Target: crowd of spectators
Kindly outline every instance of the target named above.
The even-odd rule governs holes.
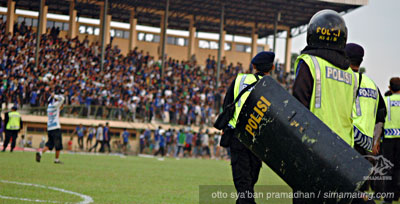
[[[144,154],[157,156],[161,157],[190,158],[219,159],[228,159],[230,155],[229,149],[219,146],[221,135],[218,133],[212,133],[207,129],[201,127],[199,131],[194,131],[191,127],[187,126],[185,128],[177,129],[172,128],[165,130],[159,127],[155,130],[146,129],[130,133],[126,128],[121,132],[113,132],[113,134],[117,134],[118,136],[111,137],[111,134],[108,121],[105,126],[102,124],[86,127],[81,124],[77,126],[70,136],[70,139],[66,145],[68,151],[79,151],[98,152],[102,153],[106,152],[106,146],[108,153],[119,153],[128,154],[132,152],[130,140],[139,137],[139,154]],[[74,140],[77,140],[77,142],[74,147]]]
[[[280,63],[275,63],[275,66],[276,68],[273,73],[274,73],[274,76],[278,83],[280,83],[282,87],[286,89],[287,91],[291,92],[293,87],[294,81],[294,77],[284,70],[284,64]]]
[[[45,35],[41,35],[39,65],[35,67],[35,56],[36,34],[32,28],[23,23],[14,25],[14,34],[5,33],[5,22],[0,18],[0,77],[0,104],[17,104],[21,108],[28,104],[33,113],[39,107],[45,107],[47,100],[51,93],[55,91],[56,85],[61,87],[66,97],[65,108],[62,114],[71,114],[76,116],[150,122],[157,120],[169,123],[189,125],[194,124],[200,125],[205,124],[210,125],[213,118],[220,110],[224,93],[236,74],[244,70],[240,63],[234,65],[223,58],[219,89],[216,89],[216,64],[215,57],[208,56],[205,67],[199,66],[194,55],[189,61],[179,61],[170,58],[166,60],[166,70],[161,78],[161,59],[156,59],[148,53],[137,48],[125,55],[121,54],[121,50],[115,45],[106,46],[104,70],[100,70],[100,45],[97,41],[90,43],[87,36],[83,39],[63,37],[59,37],[59,31],[55,28],[49,29]]]
[[[221,108],[224,94],[231,82],[237,74],[243,72],[243,64],[228,63],[225,57],[221,60],[220,83],[216,90],[217,63],[214,56],[209,55],[203,67],[198,65],[195,55],[189,61],[180,61],[169,58],[165,61],[166,69],[161,78],[161,59],[156,59],[148,53],[137,48],[125,55],[121,54],[121,50],[116,46],[110,45],[106,46],[104,69],[100,69],[100,44],[96,42],[89,42],[87,35],[84,39],[60,37],[60,30],[56,28],[49,29],[46,34],[41,35],[38,68],[35,64],[36,32],[23,22],[14,26],[14,34],[5,33],[5,22],[0,18],[0,107],[8,107],[8,104],[16,104],[21,108],[27,107],[33,114],[46,114],[45,109],[48,97],[59,88],[66,96],[65,107],[62,114],[83,117],[147,122],[160,121],[167,123],[186,125],[211,125]],[[140,133],[140,153],[176,157],[226,158],[229,154],[228,150],[219,146],[220,134],[210,134],[207,129],[194,132],[190,128],[164,130],[160,128],[155,131],[145,130]],[[99,143],[101,152],[105,151],[105,144],[110,148],[110,141],[105,142],[107,137],[101,137],[104,127],[84,127],[80,125],[71,135],[77,135],[80,150],[96,150]],[[278,65],[274,73],[278,80],[286,89],[290,89],[292,82]],[[125,129],[121,140],[116,140],[111,143],[112,148],[127,151],[129,135]],[[73,136],[67,146],[72,151]],[[92,147],[92,140],[97,142]],[[85,143],[83,138],[87,138]]]
[[[50,94],[55,91],[56,84],[65,91],[66,99],[65,109],[62,114],[69,114],[75,116],[149,122],[156,120],[170,123],[188,125],[194,124],[198,125],[205,124],[210,125],[216,115],[220,110],[226,89],[237,74],[243,71],[243,66],[240,62],[235,65],[223,58],[221,62],[220,83],[216,90],[216,68],[217,64],[214,56],[209,55],[204,67],[198,65],[195,55],[189,61],[180,61],[169,58],[166,62],[166,70],[161,78],[161,59],[156,59],[148,53],[137,48],[125,55],[121,54],[121,50],[116,46],[108,45],[106,48],[104,70],[100,70],[100,45],[97,41],[90,43],[87,36],[83,39],[76,38],[72,39],[59,37],[60,30],[56,28],[48,29],[47,33],[41,36],[39,66],[35,67],[36,32],[23,22],[14,26],[14,35],[5,32],[5,22],[0,18],[0,76],[2,76],[0,83],[0,104],[17,104],[21,108],[28,104],[32,112],[45,113],[40,107],[45,107]],[[279,82],[289,90],[291,84],[287,77],[277,65],[275,73]]]
[[[162,157],[166,156],[178,158],[186,157],[189,158],[220,159],[226,159],[230,157],[229,149],[219,146],[219,142],[221,138],[221,135],[215,133],[211,134],[208,129],[201,129],[197,132],[188,127],[177,130],[173,129],[163,130],[160,126],[157,130],[153,131],[147,129],[141,132],[140,136],[140,154],[152,154],[156,156],[160,155]]]

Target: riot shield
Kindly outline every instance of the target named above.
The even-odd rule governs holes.
[[[258,83],[247,99],[240,113],[236,127],[235,136],[246,146],[294,189],[304,192],[312,192],[319,193],[318,198],[306,203],[349,203],[352,199],[350,194],[346,199],[338,193],[350,193],[358,190],[370,174],[372,165],[320,120],[302,104],[269,76],[265,76]],[[337,196],[328,193],[337,193]],[[324,198],[335,198],[328,200]]]

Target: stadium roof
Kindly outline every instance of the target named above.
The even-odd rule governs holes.
[[[190,19],[194,18],[195,26],[197,31],[219,33],[219,21],[221,14],[222,3],[225,5],[225,30],[228,34],[243,35],[247,36],[251,35],[252,28],[255,24],[260,38],[273,34],[274,30],[274,23],[278,12],[280,12],[280,20],[277,27],[278,31],[283,31],[290,28],[294,29],[307,24],[312,15],[318,11],[324,9],[330,9],[340,12],[348,12],[363,5],[367,4],[368,0],[170,0],[168,29],[188,30]],[[112,20],[116,21],[129,23],[130,14],[133,9],[138,20],[138,24],[143,25],[158,27],[160,26],[161,16],[165,10],[166,0],[109,0],[109,12],[112,16]],[[75,0],[76,9],[78,13],[78,17],[99,18],[100,14],[100,8],[103,4],[104,0]],[[46,0],[49,13],[68,15],[70,2],[65,0]],[[16,0],[16,8],[30,10],[38,11],[39,7],[40,1],[22,0]],[[7,6],[7,0],[0,0],[1,6]]]

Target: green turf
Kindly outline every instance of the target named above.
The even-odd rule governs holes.
[[[54,153],[48,153],[43,156],[41,164],[34,161],[35,153],[29,152],[0,153],[0,180],[13,181],[55,187],[82,194],[92,197],[95,203],[143,203],[147,204],[172,203],[176,204],[189,203],[199,203],[199,189],[201,189],[201,203],[234,203],[234,200],[220,199],[211,199],[211,192],[227,192],[230,198],[229,192],[234,192],[230,165],[228,161],[217,160],[183,159],[177,160],[170,157],[161,162],[156,158],[145,158],[133,156],[124,157],[107,155],[94,155],[62,154],[61,159],[65,164],[59,165],[53,163]],[[76,203],[82,201],[80,197],[49,189],[0,182],[0,195],[9,197],[26,198],[34,200],[56,201],[60,203]],[[292,191],[277,175],[264,165],[261,171],[259,180],[256,186],[256,191],[263,193],[268,192],[287,192]],[[257,199],[257,203],[291,203],[290,199],[265,200],[265,196],[263,199]],[[0,203],[30,203],[25,201],[4,199],[0,198]]]
[[[10,153],[0,153],[0,162],[1,166],[0,179],[55,187],[91,196],[95,203],[199,203],[199,185],[227,185],[222,188],[233,187],[230,165],[228,161],[217,160],[183,159],[178,160],[167,158],[163,161],[153,158],[144,158],[132,156],[125,157],[101,155],[62,154],[61,159],[65,164],[57,165],[53,163],[54,154],[50,153],[43,156],[41,164],[34,161],[35,154],[30,152],[18,152]],[[4,196],[54,201],[65,202],[78,202],[83,200],[79,197],[52,190],[0,182],[0,195]],[[268,168],[264,166],[260,174],[260,178],[257,185],[287,185]],[[5,200],[0,198],[0,203],[28,203],[23,201]]]

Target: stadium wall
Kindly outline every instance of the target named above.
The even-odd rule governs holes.
[[[67,150],[68,142],[72,135],[73,139],[73,147],[72,151],[79,151],[76,134],[72,134],[76,127],[81,123],[87,129],[93,125],[97,126],[101,122],[104,126],[106,122],[109,122],[110,128],[111,142],[111,146],[114,152],[116,151],[115,146],[113,149],[113,141],[121,140],[120,138],[120,134],[126,127],[131,136],[129,142],[131,148],[129,152],[131,154],[138,154],[139,150],[139,137],[141,132],[146,129],[152,130],[154,132],[160,125],[165,130],[170,129],[174,129],[176,130],[186,128],[187,126],[178,125],[162,124],[118,121],[106,120],[101,120],[78,118],[71,118],[61,117],[60,120],[61,127],[63,134],[63,140],[64,150]],[[29,115],[22,114],[23,124],[23,130],[20,131],[17,141],[17,146],[21,139],[21,135],[25,134],[25,140],[32,136],[32,148],[38,148],[43,136],[45,137],[47,142],[47,116]],[[210,133],[214,134],[218,132],[215,128],[207,127],[210,131]],[[191,126],[191,130],[198,132],[200,127],[196,126]],[[87,135],[85,135],[84,141],[84,145],[86,148],[86,143]],[[92,145],[95,145],[95,136],[92,141]]]

